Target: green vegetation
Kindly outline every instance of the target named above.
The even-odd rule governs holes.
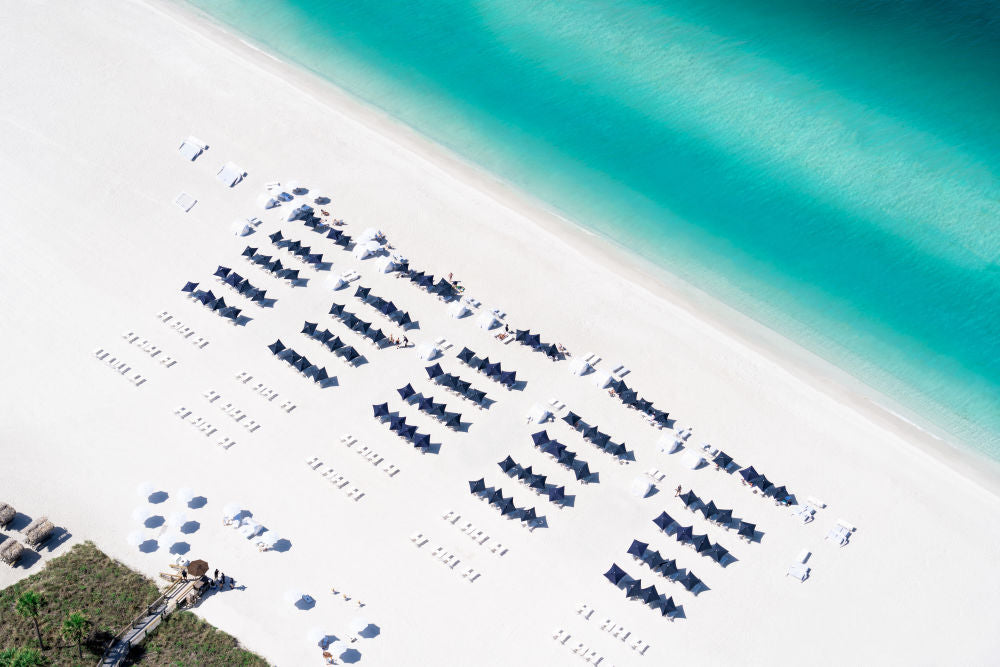
[[[68,553],[50,561],[44,569],[0,592],[0,667],[33,667],[37,665],[92,665],[97,663],[105,644],[160,594],[154,583],[103,554],[90,542],[74,546]],[[178,612],[171,615],[130,658],[129,664],[148,666],[169,665],[175,667],[228,665],[267,666],[266,661],[239,647],[235,639],[188,612]]]

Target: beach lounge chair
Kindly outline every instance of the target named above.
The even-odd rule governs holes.
[[[613,619],[607,618],[601,623],[600,628],[602,630],[610,630],[614,625]]]
[[[0,560],[12,567],[16,566],[22,555],[24,548],[17,540],[9,539],[0,544]]]
[[[788,569],[785,576],[791,576],[803,583],[809,576],[810,568],[800,563],[793,563]]]
[[[560,643],[564,643],[569,636],[567,632],[561,628],[559,628],[554,632],[552,636],[554,640]]]

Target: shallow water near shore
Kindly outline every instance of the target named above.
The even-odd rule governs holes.
[[[833,5],[783,2],[527,2],[333,2],[329,0],[195,0],[191,3],[279,57],[298,63],[553,207],[574,221],[628,249],[834,363],[984,454],[1000,460],[1000,105],[1000,9],[985,3],[847,1]]]

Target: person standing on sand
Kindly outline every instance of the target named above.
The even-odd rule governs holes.
[[[219,580],[219,589],[220,591],[224,590],[224,587],[226,579],[225,572],[221,573],[221,577]]]
[[[675,493],[675,497],[678,497],[680,494],[682,490],[682,488],[680,485],[676,488]]]

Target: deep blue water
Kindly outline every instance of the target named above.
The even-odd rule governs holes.
[[[284,59],[296,62],[557,208],[578,223],[618,243],[814,351],[994,458],[1000,458],[1000,24],[1000,5],[987,2],[744,0],[467,1],[193,0],[194,5]]]

